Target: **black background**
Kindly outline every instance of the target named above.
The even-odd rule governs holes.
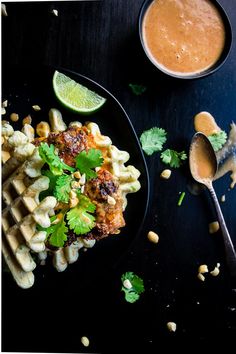
[[[50,288],[37,290],[43,294],[42,305],[32,304],[28,291],[22,291],[20,297],[14,298],[15,285],[8,274],[3,276],[2,326],[2,351],[103,352],[133,351],[140,349],[146,353],[163,352],[171,348],[187,351],[197,347],[202,349],[209,343],[212,349],[223,343],[225,349],[231,344],[236,336],[236,303],[224,258],[224,250],[220,232],[214,235],[208,234],[208,223],[216,219],[208,194],[204,192],[196,197],[188,192],[189,173],[187,165],[173,172],[169,181],[163,181],[159,177],[163,167],[158,153],[146,158],[150,175],[151,195],[148,215],[142,231],[132,249],[125,257],[112,277],[104,284],[91,283],[88,278],[79,299],[73,296],[74,282],[62,282],[68,286],[68,295],[64,300],[59,291],[57,300],[50,296]],[[209,111],[215,118],[222,129],[229,131],[229,125],[236,115],[236,45],[235,40],[227,61],[220,70],[207,78],[191,81],[169,79],[159,74],[144,56],[138,39],[137,22],[142,0],[102,0],[104,1],[72,2],[7,3],[8,17],[2,17],[2,73],[4,78],[17,67],[36,68],[43,64],[64,67],[88,76],[112,92],[126,110],[138,135],[152,126],[164,127],[168,133],[168,147],[187,151],[193,132],[193,116],[203,110]],[[214,183],[218,196],[226,194],[226,202],[221,205],[234,244],[236,245],[235,190],[228,190],[230,180],[229,175]],[[135,304],[126,303],[120,290],[120,274],[125,271],[134,271],[144,279],[146,291]],[[11,323],[4,307],[4,288],[12,291],[10,301],[29,304],[14,317],[14,313],[10,313]],[[218,261],[221,265],[220,275],[215,278],[208,275],[205,282],[198,281],[197,270],[200,264],[207,264],[212,270]],[[234,34],[236,30],[236,9],[234,0],[220,0],[230,18]],[[129,83],[139,83],[147,86],[147,91],[140,97],[134,95],[128,87]],[[160,235],[160,242],[156,245],[149,243],[145,237],[150,228]],[[87,335],[92,343],[88,349],[84,349],[80,342],[81,335]],[[177,322],[177,331],[171,334],[166,328],[167,321]],[[88,307],[88,318],[80,320],[79,309]],[[176,205],[181,191],[187,192],[181,208]],[[30,322],[27,328],[21,327],[23,317]],[[51,9],[58,9],[58,18],[51,13]],[[58,275],[55,282],[60,282]],[[66,275],[58,274],[64,279]]]

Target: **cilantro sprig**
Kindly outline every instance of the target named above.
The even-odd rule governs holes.
[[[76,170],[63,162],[60,158],[55,152],[55,148],[53,144],[48,145],[47,143],[41,143],[39,147],[39,154],[43,161],[48,164],[50,170],[53,174],[54,175],[62,175],[64,170],[69,170],[67,171],[73,172]]]
[[[102,153],[100,150],[92,148],[93,149],[88,150],[88,152],[84,151],[80,152],[76,157],[75,159],[76,163],[76,168],[78,168],[79,169],[81,174],[85,173],[86,179],[87,180],[98,177],[97,176],[97,174],[93,169],[102,165],[103,161]]]
[[[143,85],[139,84],[134,84],[130,83],[129,86],[133,93],[138,96],[144,93],[147,89],[147,87]]]
[[[180,152],[170,149],[167,149],[161,153],[161,158],[163,163],[168,164],[172,167],[175,168],[179,168],[183,161],[187,159],[187,155],[184,151]]]
[[[51,245],[59,248],[64,246],[64,242],[67,240],[67,236],[68,228],[64,220],[64,214],[62,214],[61,217],[60,221],[55,224],[52,223],[57,219],[57,215],[50,218],[51,224],[48,228],[44,228],[39,225],[37,225],[37,229],[40,231],[46,231],[48,240]]]
[[[140,141],[143,149],[147,155],[151,155],[155,152],[160,151],[162,150],[163,146],[167,139],[167,132],[162,128],[154,127],[150,129],[145,131],[141,134]]]
[[[57,200],[64,203],[68,203],[69,201],[69,194],[71,190],[71,183],[73,180],[73,179],[72,175],[68,175],[64,174],[57,178],[53,193]]]
[[[84,195],[81,194],[77,197],[79,198],[79,202],[77,206],[69,210],[66,215],[66,218],[68,222],[69,228],[74,231],[76,235],[84,234],[90,231],[95,225],[95,217],[91,214],[95,212],[96,207],[90,200],[89,198]]]
[[[143,280],[134,273],[132,272],[126,272],[121,276],[122,286],[121,291],[124,291],[125,295],[125,298],[127,302],[133,303],[139,299],[141,293],[142,294],[145,290]]]
[[[227,138],[227,135],[225,131],[222,130],[219,132],[208,136],[208,138],[210,141],[215,152],[216,152],[221,149],[226,142]]]

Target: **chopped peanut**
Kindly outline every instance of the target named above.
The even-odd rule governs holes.
[[[153,243],[158,243],[159,239],[159,237],[155,232],[151,231],[149,231],[147,235],[149,241]]]
[[[165,179],[169,179],[171,175],[171,170],[167,169],[165,169],[165,171],[164,169],[160,175],[161,178]]]
[[[79,171],[75,171],[77,172],[74,172],[74,177],[78,179],[82,178],[81,177],[81,175]]]
[[[1,107],[1,115],[7,114],[6,113],[6,109],[3,107]]]
[[[203,264],[205,265],[200,265],[198,269],[198,272],[202,274],[207,273],[208,272],[208,268],[207,265]]]
[[[168,322],[167,325],[168,330],[171,332],[175,332],[177,328],[177,326],[175,322]]]
[[[8,105],[8,100],[4,100],[6,101],[3,101],[2,106],[4,108],[6,108]]]
[[[198,273],[198,279],[202,281],[205,281],[205,278],[202,273]]]
[[[15,122],[19,120],[19,115],[16,113],[11,113],[10,117],[11,121]]]
[[[211,222],[209,225],[209,233],[211,234],[216,233],[219,229],[220,227],[218,221],[213,221],[215,222]]]
[[[40,111],[41,109],[42,108],[38,105],[33,105],[32,108],[36,111]]]
[[[123,286],[127,289],[131,289],[132,287],[132,285],[129,279],[125,279],[123,283]]]
[[[84,335],[81,339],[81,343],[86,347],[90,346],[89,345],[89,339],[85,336]]]
[[[225,202],[226,198],[225,195],[222,195],[221,198],[221,202]]]
[[[37,123],[36,129],[36,133],[41,137],[48,137],[48,136],[50,132],[50,127],[48,123],[44,121],[41,121],[38,125]]]
[[[112,197],[108,195],[107,197],[107,201],[109,205],[115,205],[116,204],[116,200]]]
[[[219,268],[217,267],[215,267],[213,271],[212,271],[209,273],[213,276],[218,276],[220,272]]]
[[[31,125],[32,121],[32,119],[30,115],[29,115],[25,117],[22,122],[23,125],[27,124]]]

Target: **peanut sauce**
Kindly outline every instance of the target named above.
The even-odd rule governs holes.
[[[223,21],[217,9],[211,1],[207,0],[154,0],[146,11],[143,22],[143,37],[145,45],[153,62],[170,72],[179,73],[182,75],[188,75],[202,72],[215,64],[222,53],[225,41],[225,30]]]

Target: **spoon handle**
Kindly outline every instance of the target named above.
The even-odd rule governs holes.
[[[211,195],[214,202],[215,207],[218,218],[222,233],[225,247],[226,255],[226,260],[228,264],[228,266],[232,276],[236,277],[236,253],[229,233],[222,213],[215,191],[212,185],[208,187]]]

